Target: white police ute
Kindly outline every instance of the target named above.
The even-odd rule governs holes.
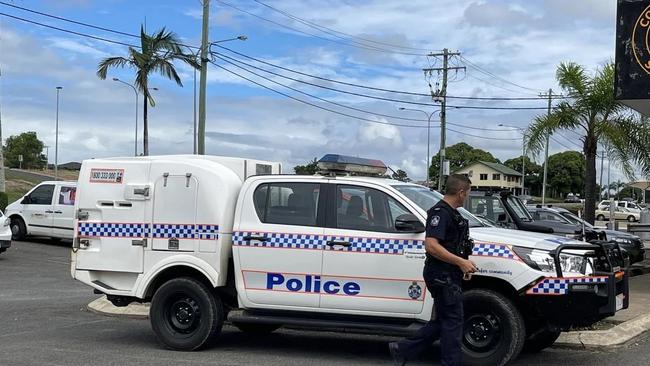
[[[282,175],[280,163],[215,156],[157,156],[133,158],[94,159],[82,162],[75,207],[77,217],[71,269],[74,278],[105,294],[118,307],[134,301],[151,302],[150,319],[155,335],[164,346],[178,350],[194,350],[209,345],[220,332],[225,320],[246,332],[268,333],[282,326],[301,326],[320,330],[342,329],[394,335],[410,335],[431,318],[434,304],[422,278],[426,211],[442,197],[422,186],[385,178],[386,165],[379,161],[327,154],[319,163],[323,173],[312,176]],[[586,243],[555,236],[489,227],[461,208],[462,215],[470,221],[470,233],[476,244],[471,258],[479,270],[464,286],[465,308],[464,354],[467,365],[501,365],[513,359],[524,347],[534,351],[550,346],[562,330],[594,323],[628,306],[628,278],[619,248]]]

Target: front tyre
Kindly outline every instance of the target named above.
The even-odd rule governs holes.
[[[150,315],[152,328],[158,339],[165,346],[173,350],[192,351],[205,346],[220,333],[224,319],[224,312],[222,304],[218,296],[202,283],[192,278],[185,277],[170,280],[162,285],[155,293],[151,302]]]
[[[631,215],[627,217],[627,221],[630,222],[634,222],[636,221],[636,217],[632,215]]]
[[[25,239],[27,233],[26,226],[24,222],[21,218],[12,218],[10,224],[10,226],[12,234],[12,240],[21,241]]]
[[[464,364],[469,366],[490,365],[504,365],[516,358],[523,348],[526,334],[524,321],[519,311],[509,299],[499,293],[490,290],[480,289],[468,290],[464,295],[464,319],[463,342]]]

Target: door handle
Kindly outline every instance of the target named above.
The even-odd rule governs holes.
[[[43,212],[47,213],[54,213],[54,211],[49,210],[47,210]]]
[[[261,242],[265,242],[269,239],[263,236],[252,235],[248,235],[248,236],[243,237],[243,240],[248,242],[254,240],[260,241]]]
[[[326,245],[331,247],[336,246],[350,247],[352,245],[350,242],[344,241],[333,240],[327,242]]]
[[[55,214],[61,214],[64,212],[60,211],[54,211]]]

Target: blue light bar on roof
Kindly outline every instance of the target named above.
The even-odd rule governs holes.
[[[356,173],[378,175],[382,175],[386,173],[387,167],[381,160],[370,159],[334,154],[327,154],[318,161],[318,167],[322,170],[327,171]]]

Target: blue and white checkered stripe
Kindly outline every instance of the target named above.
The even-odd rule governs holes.
[[[126,238],[139,237],[146,237],[149,233],[149,224],[141,223],[110,223],[88,222],[79,222],[78,227],[78,236],[83,237],[122,237]]]
[[[477,243],[473,250],[472,255],[479,256],[487,256],[504,258],[511,259],[515,259],[517,258],[508,246],[496,244],[484,243]]]
[[[331,250],[347,252],[378,253],[381,254],[403,254],[404,250],[423,249],[423,241],[412,239],[394,239],[372,238],[357,237],[335,236],[326,236],[324,240],[325,242],[332,241],[343,241],[351,243],[351,246],[347,247],[333,247],[327,246],[325,250]]]
[[[337,236],[329,236],[306,234],[272,233],[265,233],[249,231],[242,231],[233,233],[233,244],[241,246],[275,248],[302,249],[320,249],[350,252],[392,254],[402,254],[404,250],[419,249],[423,249],[423,242],[420,240],[406,239],[391,239]],[[346,241],[351,243],[351,247],[331,247],[326,245],[328,241]],[[266,241],[252,240],[244,240],[248,236],[262,236],[267,239]]]
[[[168,238],[187,239],[216,240],[218,237],[218,225],[194,224],[153,224],[153,226],[145,223],[117,223],[95,222],[79,222],[78,229],[78,235],[82,237],[123,237],[127,238],[136,237],[149,237],[150,235],[155,239],[164,239]]]
[[[233,233],[233,244],[240,246],[294,249],[322,249],[323,243],[322,236],[309,234],[272,233],[265,233],[249,231],[243,231]],[[246,240],[244,239],[249,236],[260,236],[266,238],[266,241],[252,240]]]
[[[567,292],[571,284],[599,284],[608,282],[606,277],[583,277],[581,278],[546,278],[537,283],[535,286],[528,290],[527,294],[544,295],[565,295]]]

